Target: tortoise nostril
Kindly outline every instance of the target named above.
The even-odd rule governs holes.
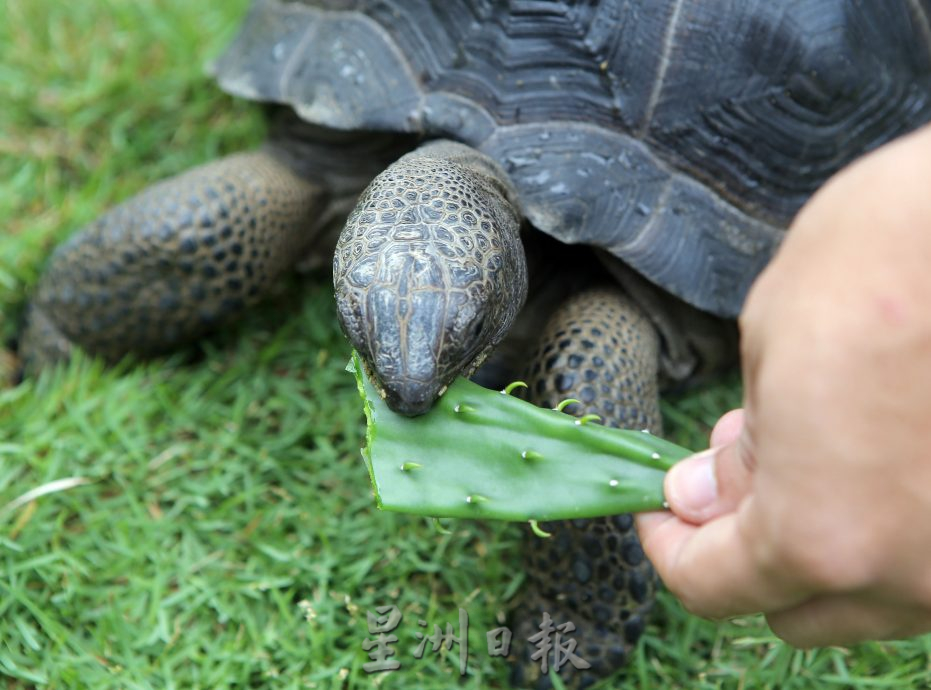
[[[440,386],[438,382],[434,381],[426,382],[404,381],[386,384],[386,403],[392,411],[407,416],[417,416],[428,412],[439,396]]]

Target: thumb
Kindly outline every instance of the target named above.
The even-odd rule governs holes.
[[[749,492],[751,487],[753,462],[745,438],[746,431],[743,422],[743,411],[735,410],[722,417],[716,425],[711,436],[714,447],[677,463],[668,473],[664,485],[665,495],[671,511],[681,520],[696,524],[702,524],[718,516],[735,511],[740,502]]]

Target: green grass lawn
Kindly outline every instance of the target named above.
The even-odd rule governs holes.
[[[520,527],[458,522],[445,535],[425,520],[375,512],[359,450],[363,424],[352,378],[342,371],[349,351],[336,326],[328,274],[295,278],[244,322],[178,356],[146,363],[126,362],[109,370],[87,357],[14,387],[0,387],[0,670],[9,688],[390,688],[507,687],[507,666],[486,654],[485,631],[498,626],[523,580],[516,554]],[[154,181],[225,153],[256,145],[264,134],[259,108],[224,97],[203,74],[203,64],[230,40],[247,0],[202,2],[187,0],[5,0],[0,11],[0,336],[9,341],[44,258],[54,244],[110,206]],[[931,636],[899,643],[797,652],[780,644],[755,616],[717,624],[690,617],[670,596],[664,596],[628,671],[603,687],[658,688],[931,688]],[[679,442],[699,448],[715,416],[740,400],[733,381],[667,405],[669,424]],[[397,647],[401,670],[376,676],[364,674],[367,609],[395,603],[404,614]],[[469,674],[460,680],[456,655],[413,658],[418,619],[443,624],[456,619],[458,607],[468,608],[471,625]],[[88,481],[10,509],[2,508],[30,490],[69,477]]]

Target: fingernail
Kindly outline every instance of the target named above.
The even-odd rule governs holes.
[[[714,462],[715,451],[707,450],[674,466],[669,472],[667,479],[667,498],[673,511],[698,517],[717,500],[718,494]]]

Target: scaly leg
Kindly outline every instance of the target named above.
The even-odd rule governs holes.
[[[528,576],[527,596],[519,610],[515,639],[521,644],[538,631],[545,611],[556,626],[571,622],[576,630],[563,635],[563,641],[576,640],[576,657],[591,665],[591,670],[578,671],[569,661],[560,670],[560,677],[569,685],[584,688],[621,667],[641,634],[655,594],[656,580],[651,564],[645,560],[630,514],[607,518],[547,523],[541,527],[553,535],[546,540],[529,533],[526,539],[525,566]],[[661,431],[658,391],[659,338],[653,326],[640,309],[615,286],[588,289],[567,299],[549,319],[525,376],[531,401],[543,407],[553,407],[568,397],[582,401],[566,409],[573,414],[598,414],[607,426]],[[529,645],[515,649],[515,672],[519,686],[551,687],[548,679],[540,674],[540,663],[529,659],[535,648]]]
[[[73,344],[112,360],[130,352],[147,355],[163,352],[194,338],[237,315],[264,295],[285,270],[297,261],[316,227],[315,219],[327,202],[323,187],[297,174],[271,146],[255,152],[234,155],[196,168],[152,186],[108,212],[56,249],[48,262],[31,305],[20,347],[30,369],[66,356]]]

